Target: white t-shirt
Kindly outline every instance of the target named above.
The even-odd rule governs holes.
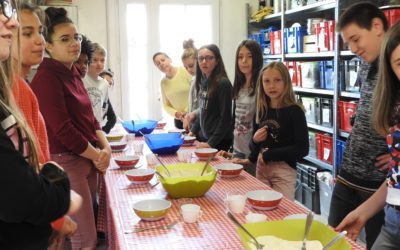
[[[256,110],[256,95],[250,96],[250,89],[245,89],[243,88],[239,90],[238,96],[236,100],[235,118],[234,133],[234,141],[233,146],[234,150],[246,155],[246,158],[250,154],[249,143],[252,137],[253,129],[253,121]]]
[[[97,77],[97,79],[93,79],[92,77],[87,74],[83,80],[86,89],[90,98],[93,109],[94,114],[97,120],[102,127],[103,125],[103,115],[105,111],[103,111],[103,106],[107,103],[108,99],[108,86],[109,86],[106,80],[100,77]]]

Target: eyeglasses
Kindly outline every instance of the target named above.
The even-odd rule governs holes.
[[[209,62],[215,59],[215,56],[206,56],[202,57],[204,56],[200,56],[198,57],[197,58],[198,62],[200,63],[204,61],[205,60],[207,62]]]
[[[73,37],[65,35],[65,36],[60,37],[60,39],[53,39],[53,41],[58,41],[62,44],[68,46],[72,44],[74,42],[81,43],[83,38],[81,34],[75,34]]]
[[[1,12],[0,14],[3,14],[9,21],[15,14],[16,16],[16,11],[13,7],[9,0],[2,0],[1,2],[0,0],[1,8]]]

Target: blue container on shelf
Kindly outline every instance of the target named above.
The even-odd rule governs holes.
[[[183,136],[179,133],[161,133],[159,134],[148,134],[144,136],[145,141],[150,150],[155,154],[174,154],[180,147],[183,143]]]
[[[283,37],[284,41],[284,52],[287,53],[303,53],[303,37],[308,34],[307,33],[307,27],[306,27],[300,26],[302,27],[298,27],[284,28],[284,33]]]
[[[346,142],[341,140],[337,140],[336,143],[336,163],[337,169],[341,169],[340,168],[343,158],[344,152],[345,150]]]
[[[154,120],[129,120],[127,121],[123,121],[122,124],[125,130],[129,133],[135,133],[136,136],[140,136],[143,134],[150,134],[156,127],[158,122]]]
[[[333,74],[334,68],[333,61],[320,61],[320,72],[321,72],[320,76],[320,80],[321,88],[325,89],[329,89],[332,90],[333,88]]]

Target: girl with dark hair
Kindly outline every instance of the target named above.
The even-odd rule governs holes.
[[[111,154],[111,149],[93,113],[91,103],[78,71],[72,64],[78,59],[80,53],[82,37],[77,31],[76,27],[68,17],[65,9],[61,8],[50,7],[45,10],[47,17],[46,50],[51,58],[44,58],[31,84],[32,88],[38,99],[41,111],[45,120],[49,139],[51,159],[63,166],[70,179],[72,189],[82,196],[83,200],[82,209],[72,217],[79,225],[76,233],[71,238],[72,249],[94,249],[96,245],[96,230],[92,205],[95,200],[96,184],[96,172],[104,173],[109,165]]]
[[[92,43],[86,36],[82,35],[81,50],[81,52],[78,58],[74,63],[75,66],[78,70],[81,75],[83,79],[86,75],[88,71],[89,65],[92,58],[92,55],[94,50],[92,44]]]
[[[232,86],[227,76],[219,48],[213,44],[209,44],[201,47],[198,51],[197,57],[196,74],[195,87],[199,97],[199,104],[200,112],[199,116],[200,122],[200,138],[201,142],[197,145],[200,148],[209,147],[227,151],[232,146],[232,134],[231,123],[232,117],[231,113],[232,105]]]
[[[76,210],[80,205],[71,201],[70,185],[66,173],[55,162],[40,163],[40,153],[37,147],[37,140],[20,112],[9,88],[8,77],[4,66],[11,63],[10,57],[10,43],[15,39],[12,32],[16,32],[18,25],[15,15],[15,10],[10,2],[5,0],[1,2],[0,21],[0,59],[3,63],[0,67],[0,158],[2,162],[1,167],[2,173],[0,177],[0,249],[47,249],[52,230],[50,222],[65,215],[68,211]]]
[[[253,134],[253,125],[256,109],[256,92],[258,75],[263,65],[262,51],[260,45],[256,42],[252,40],[244,40],[239,45],[236,52],[235,73],[235,78],[233,86],[233,99],[234,103],[233,110],[233,120],[234,128],[233,133],[234,137],[233,144],[233,155],[223,151],[219,152],[219,154],[225,157],[234,157],[233,162],[245,165],[245,170],[254,175],[255,175],[254,165],[247,159],[250,154],[249,144]]]

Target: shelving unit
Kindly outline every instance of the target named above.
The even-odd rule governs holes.
[[[333,60],[334,64],[333,81],[333,89],[305,88],[293,86],[295,92],[304,96],[318,97],[332,99],[332,117],[333,122],[332,127],[324,126],[308,122],[308,127],[313,130],[332,135],[333,141],[333,147],[332,151],[333,163],[332,165],[310,156],[305,157],[304,159],[318,166],[323,169],[331,170],[333,175],[336,175],[336,143],[337,137],[346,138],[345,133],[340,132],[337,120],[337,105],[339,97],[354,98],[359,98],[359,93],[345,92],[340,91],[339,81],[340,81],[338,72],[339,66],[339,60],[353,58],[355,55],[349,51],[341,51],[339,54],[339,36],[336,34],[334,38],[334,50],[311,53],[284,53],[276,55],[264,55],[264,60],[275,60],[300,62],[315,61],[320,61]],[[333,20],[338,20],[339,16],[339,5],[338,1],[332,0],[326,0],[288,10],[285,10],[283,1],[281,1],[281,8],[282,12],[267,16],[261,21],[257,23],[253,22],[248,23],[253,27],[260,29],[272,26],[280,27],[282,31],[281,48],[284,52],[284,41],[283,28],[289,27],[291,23],[304,21],[308,18],[325,18]]]

